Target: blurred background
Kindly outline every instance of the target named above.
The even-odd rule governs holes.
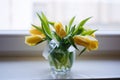
[[[120,44],[119,46],[120,36],[120,0],[0,0],[0,53],[1,51],[0,55],[3,55],[3,51],[8,53],[7,55],[11,53],[8,51],[17,51],[16,54],[19,51],[38,51],[38,52],[43,50],[44,43],[36,46],[34,48],[29,46],[24,43],[25,39],[25,35],[29,35],[29,31],[27,31],[31,28],[31,24],[40,25],[40,22],[36,14],[37,13],[39,13],[44,12],[44,13],[48,18],[49,20],[58,21],[59,21],[66,25],[70,19],[74,16],[76,16],[75,24],[84,19],[92,16],[92,19],[89,20],[86,25],[93,29],[98,29],[97,33],[96,31],[96,36],[99,41],[99,47],[98,51],[103,51],[103,54],[105,51],[109,51],[107,53],[113,52],[111,53],[118,52],[119,54],[120,50]]]
[[[76,22],[78,22],[81,20],[91,16],[94,17],[89,21],[88,21],[87,25],[90,25],[90,27],[99,29],[99,31],[120,31],[120,0],[0,0],[0,30],[28,30],[31,26],[32,23],[39,25],[39,20],[37,17],[36,13],[44,12],[47,17],[51,20],[54,20],[64,22],[62,23],[67,24],[68,21],[71,17],[76,16]]]

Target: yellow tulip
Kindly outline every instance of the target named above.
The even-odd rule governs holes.
[[[58,35],[62,38],[66,36],[66,33],[63,26],[60,22],[56,22],[54,25],[55,30],[57,34]]]
[[[98,49],[98,41],[90,41],[90,45],[88,46],[88,50],[91,50],[89,51],[94,50]]]
[[[88,46],[88,50],[94,50],[98,49],[98,43],[99,45],[98,40],[97,41],[94,37],[90,36],[88,37],[90,41],[90,45]]]
[[[98,47],[98,39],[97,41],[94,37],[90,36],[85,36],[77,35],[75,36],[74,37],[74,42],[77,44],[85,47],[89,50],[96,50]]]
[[[35,28],[33,26],[29,31],[31,35],[40,35],[45,38],[45,35],[41,32]]]
[[[81,45],[87,47],[89,44],[90,43],[88,38],[85,38],[85,36],[76,35],[75,37],[74,35],[74,42],[79,45]]]
[[[35,28],[31,28],[29,31],[31,35],[39,35],[43,33],[39,31]]]
[[[31,46],[33,46],[40,42],[44,39],[42,36],[38,35],[34,35],[30,36],[26,36],[25,39],[25,43]]]
[[[33,27],[31,27],[31,29],[29,31],[31,35],[41,35],[43,33],[41,32],[35,28]]]

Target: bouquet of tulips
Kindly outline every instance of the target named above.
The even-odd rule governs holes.
[[[61,22],[57,22],[49,21],[45,15],[44,16],[44,12],[43,14],[42,12],[40,16],[37,12],[37,15],[39,18],[41,22],[41,24],[42,25],[38,26],[32,24],[32,28],[29,31],[31,35],[30,36],[26,36],[25,39],[25,43],[31,46],[34,46],[42,42],[47,40],[48,41],[52,41],[50,40],[55,39],[56,41],[61,43],[64,42],[64,47],[67,48],[72,45],[74,47],[78,50],[77,46],[75,45],[79,45],[84,47],[84,48],[81,52],[81,53],[85,51],[86,49],[90,51],[92,50],[96,50],[98,47],[98,41],[95,37],[95,34],[94,33],[96,30],[89,29],[84,27],[84,25],[91,17],[85,19],[81,21],[80,22],[78,25],[74,24],[73,26],[73,23],[75,19],[75,17],[72,18],[69,22],[69,24],[64,26]]]
[[[74,54],[73,50],[77,49],[78,50],[80,49],[77,46],[77,45],[85,47],[80,51],[80,55],[86,50],[90,51],[92,50],[96,50],[98,47],[98,40],[96,38],[94,33],[96,30],[89,29],[84,27],[85,24],[91,17],[85,19],[79,22],[79,24],[73,24],[75,17],[71,18],[71,19],[68,24],[69,25],[64,25],[60,22],[56,22],[48,20],[44,13],[39,14],[37,13],[38,18],[40,19],[41,24],[42,25],[38,26],[32,24],[32,28],[29,31],[31,35],[25,37],[25,43],[31,46],[34,46],[44,41],[46,41],[48,42],[48,46],[47,50],[46,47],[44,52],[46,54],[47,52],[47,56],[44,56],[44,54],[43,55],[45,58],[48,57],[47,59],[49,59],[51,67],[55,69],[52,69],[52,70],[60,72],[61,71],[68,71],[71,67],[73,63]],[[74,49],[72,48],[71,47],[71,46],[75,48]]]

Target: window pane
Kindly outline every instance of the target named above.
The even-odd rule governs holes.
[[[10,11],[10,2],[9,1],[11,0],[4,0],[0,1],[0,30],[3,29],[8,29],[10,27],[8,27],[10,24],[10,17],[11,19],[10,14],[11,14]]]
[[[50,20],[61,21],[65,24],[67,24],[69,19],[74,16],[76,16],[76,23],[77,23],[81,20],[91,16],[93,16],[93,18],[86,24],[89,25],[90,25],[90,27],[99,29],[100,30],[120,30],[120,15],[119,17],[120,11],[120,0],[0,0],[0,11],[1,9],[0,18],[0,30],[28,30],[30,27],[32,23],[38,25],[40,25],[39,20],[36,14],[36,12],[40,13],[42,10]]]
[[[32,6],[31,2],[32,4],[31,0],[0,0],[0,11],[1,9],[0,16],[0,30],[24,30],[28,29],[31,23],[32,8],[30,7],[32,7],[31,4]]]

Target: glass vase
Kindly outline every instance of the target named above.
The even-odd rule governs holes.
[[[44,57],[46,57],[47,58],[50,65],[51,73],[53,78],[56,79],[66,79],[70,78],[70,71],[75,60],[75,51],[74,46],[73,48],[70,44],[67,48],[67,44],[66,46],[64,46],[60,43],[56,43],[55,41],[51,41],[47,46],[47,49],[46,47],[44,54],[45,52]]]
[[[62,50],[61,48],[57,48],[51,53],[50,54],[48,57],[48,60],[51,68],[52,76],[55,78],[65,78],[69,77],[69,74],[73,64],[75,58],[75,54],[74,51],[71,52],[67,50]]]

